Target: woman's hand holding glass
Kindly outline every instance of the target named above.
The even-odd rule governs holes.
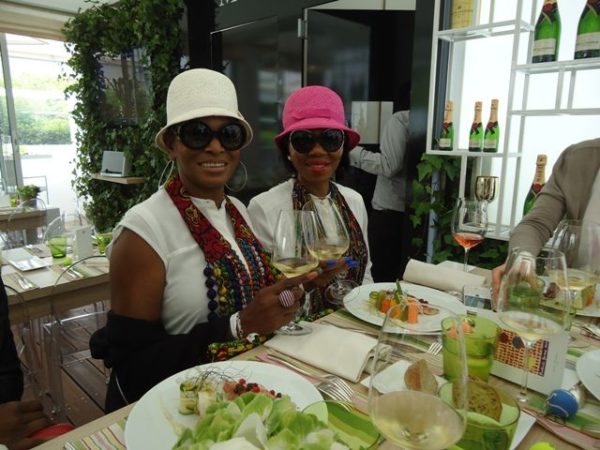
[[[317,237],[315,214],[309,211],[281,210],[275,228],[271,264],[289,278],[313,271],[318,265],[318,258],[310,248],[314,248]],[[297,335],[310,333],[310,329],[302,327],[293,321],[279,329],[277,333]]]
[[[519,335],[524,345],[523,368],[523,376],[519,398],[520,402],[527,402],[527,384],[529,369],[529,354],[538,340],[548,335],[564,333],[570,326],[570,312],[572,304],[568,289],[552,289],[552,283],[564,287],[568,286],[567,280],[566,261],[563,253],[557,250],[549,249],[543,249],[537,257],[514,248],[507,260],[505,271],[501,281],[497,305],[498,316],[503,323]]]
[[[332,267],[339,264],[338,260],[348,251],[350,244],[350,237],[342,215],[334,201],[329,198],[323,199],[312,199],[303,206],[303,211],[311,212],[316,217],[316,239],[309,244],[310,251],[323,263]],[[345,295],[358,285],[354,282],[343,278],[348,274],[343,271],[338,274],[334,283],[330,284],[325,293],[330,303],[341,305]],[[348,267],[354,267],[357,262],[347,257],[344,261]]]
[[[440,320],[445,330],[454,329],[452,346],[454,375],[452,380],[441,379],[443,363],[441,352],[435,355],[427,351],[431,343],[441,339],[441,332],[427,332],[410,330],[402,318],[406,305],[399,304],[388,310],[378,338],[368,396],[368,408],[373,423],[388,440],[402,448],[436,450],[446,449],[460,440],[465,430],[468,405],[467,395],[468,379],[465,343],[461,318],[445,308],[440,308]]]

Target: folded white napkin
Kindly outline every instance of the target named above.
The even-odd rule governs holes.
[[[471,286],[476,287],[485,285],[485,277],[483,276],[426,263],[417,260],[411,259],[407,265],[403,277],[404,281],[425,286],[444,291],[455,291],[462,292],[464,286]]]
[[[358,382],[362,373],[368,362],[372,359],[377,342],[375,338],[362,334],[338,328],[334,326],[314,323],[301,322],[302,326],[313,330],[310,334],[297,336],[277,335],[263,344],[267,347],[272,348],[303,362],[321,369],[326,372],[338,375],[353,382]]]

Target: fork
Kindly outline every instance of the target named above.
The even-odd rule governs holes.
[[[288,360],[269,352],[267,357],[303,375],[319,381],[319,383],[315,386],[322,392],[337,400],[346,401],[350,401],[354,395],[354,390],[339,376],[331,374],[317,375],[299,367]]]
[[[427,350],[428,355],[429,354],[436,355],[442,350],[442,344],[438,341],[436,341],[432,343]]]

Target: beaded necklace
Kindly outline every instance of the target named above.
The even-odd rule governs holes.
[[[227,196],[225,196],[225,207],[233,226],[235,239],[247,263],[249,271],[228,242],[193,203],[177,174],[165,183],[165,189],[180,213],[194,239],[203,251],[207,264],[203,272],[206,277],[209,313],[207,317],[209,321],[221,317],[226,317],[244,308],[252,299],[258,290],[275,282],[275,277],[271,270],[268,256],[240,213]]]

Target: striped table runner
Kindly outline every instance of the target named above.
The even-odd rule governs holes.
[[[78,441],[68,442],[64,445],[65,450],[126,450],[124,434],[125,424],[127,419],[125,418],[99,431]]]

